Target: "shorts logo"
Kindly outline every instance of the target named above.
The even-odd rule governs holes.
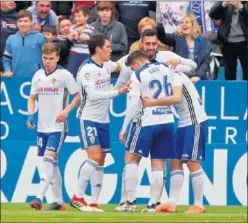
[[[90,142],[93,144],[95,141],[95,137],[93,136],[90,137]]]
[[[55,151],[57,150],[53,147],[47,147],[46,149],[50,151]]]

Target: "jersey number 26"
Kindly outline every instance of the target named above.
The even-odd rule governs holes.
[[[164,89],[165,96],[166,95],[168,96],[172,94],[172,88],[171,83],[168,83],[167,76],[164,76],[163,79],[163,83],[162,83],[158,80],[157,79],[150,81],[149,86],[150,89],[156,89],[156,91],[153,96],[153,98],[157,99]]]

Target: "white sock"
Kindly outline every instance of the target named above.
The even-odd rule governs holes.
[[[151,206],[153,204],[157,205],[156,204],[160,199],[161,195],[161,192],[163,188],[164,184],[164,169],[162,168],[153,168],[152,170],[152,174],[151,178],[152,178],[150,183],[151,187],[150,198],[148,205]]]
[[[103,166],[98,166],[93,172],[91,176],[90,175],[91,189],[91,194],[92,202],[93,204],[97,203],[101,190],[102,186],[103,178],[104,175]]]
[[[81,198],[84,196],[85,192],[85,191],[90,180],[90,178],[92,174],[98,165],[98,163],[92,160],[88,159],[82,165],[79,172],[78,187],[78,189],[76,193],[75,192],[76,197]]]
[[[183,184],[184,176],[184,172],[181,170],[175,170],[171,172],[170,181],[170,190],[168,203],[171,205],[176,205],[177,203],[181,188]]]
[[[136,200],[136,189],[138,181],[138,164],[136,163],[127,163],[125,167],[125,183],[127,196],[127,200],[130,202],[134,202],[132,201]]]
[[[50,183],[51,187],[55,200],[58,204],[63,205],[64,201],[63,203],[62,188],[62,179],[60,170],[58,166],[58,162],[56,162],[54,166],[54,174],[53,178]]]
[[[44,156],[43,159],[43,171],[42,177],[40,181],[40,189],[38,194],[37,197],[38,198],[42,201],[44,196],[47,191],[54,174],[54,165],[56,161],[51,157],[47,156]]]
[[[122,178],[121,193],[121,197],[120,204],[123,203],[125,203],[127,200],[126,192],[125,179],[125,169],[124,167],[122,174]]]
[[[193,189],[194,197],[194,203],[196,206],[203,207],[203,196],[204,178],[204,173],[202,169],[199,170],[194,172],[193,172],[189,175],[191,175]]]

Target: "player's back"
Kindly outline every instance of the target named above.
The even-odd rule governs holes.
[[[140,69],[136,73],[137,79],[141,82],[141,87],[142,97],[146,97],[161,98],[169,96],[171,94],[173,79],[173,74],[169,68],[165,64],[154,62],[145,65]],[[142,126],[154,125],[174,122],[173,114],[169,106],[157,106],[156,107],[146,108],[143,109]]]
[[[179,116],[179,127],[182,127],[194,124],[200,123],[208,119],[204,109],[201,99],[197,90],[194,84],[193,83],[185,74],[177,72],[173,75],[177,75],[180,77],[182,85],[182,101],[181,103],[176,105],[178,114]]]
[[[109,117],[108,110],[109,106],[110,98],[104,99],[94,99],[89,98],[85,89],[86,87],[90,87],[97,91],[101,92],[105,92],[110,90],[111,75],[111,71],[114,70],[113,66],[113,62],[107,62],[100,66],[94,62],[90,57],[82,64],[79,70],[77,77],[77,81],[81,89],[80,90],[81,98],[82,98],[80,107],[77,114],[77,117],[82,119],[87,120],[103,123],[109,122]]]

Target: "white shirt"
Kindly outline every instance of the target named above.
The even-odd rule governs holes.
[[[181,60],[181,64],[178,65],[174,70],[174,71],[183,72],[187,73],[193,71],[197,68],[197,64],[193,61],[189,59],[186,59],[170,51],[158,51],[154,60],[158,62],[164,63],[170,60],[174,60],[177,59]],[[128,80],[130,80],[132,72],[132,70],[128,67],[125,64],[126,60],[129,55],[126,55],[119,60],[119,61],[121,65],[121,71],[115,86],[116,89],[119,89],[125,85]]]
[[[44,133],[58,132],[67,131],[67,122],[61,123],[57,123],[56,120],[57,115],[68,105],[69,99],[69,94],[67,93],[74,94],[79,91],[78,86],[73,77],[71,73],[59,66],[58,66],[55,71],[47,75],[44,69],[41,69],[36,72],[32,80],[31,90],[31,94],[38,95],[38,124],[37,131]]]
[[[169,106],[159,106],[146,108],[142,109],[142,105],[141,98],[145,97],[162,98],[169,96],[172,92],[172,88],[178,85],[181,86],[180,82],[171,70],[164,64],[156,62],[143,65],[139,70],[132,74],[131,81],[132,79],[131,87],[132,91],[128,94],[131,96],[129,104],[130,104],[132,109],[127,109],[131,114],[126,113],[126,117],[123,125],[123,129],[126,129],[129,123],[132,119],[135,114],[135,111],[141,111],[141,121],[142,127],[145,126],[156,125],[174,122],[174,115]]]
[[[183,127],[195,124],[198,124],[202,122],[207,120],[207,116],[201,101],[201,99],[195,86],[192,82],[185,74],[181,73],[175,73],[175,76],[179,77],[178,80],[180,80],[182,87],[182,101],[180,104],[176,104],[175,107],[177,108],[177,112],[179,117],[179,127]]]
[[[118,95],[118,90],[110,91],[111,72],[115,71],[117,67],[117,63],[110,61],[104,62],[102,66],[97,64],[90,58],[83,63],[79,69],[77,76],[77,81],[81,89],[80,91],[82,100],[81,103],[80,108],[77,113],[77,117],[84,120],[88,120],[101,123],[109,123],[109,113],[108,111],[110,99],[111,99]]]

